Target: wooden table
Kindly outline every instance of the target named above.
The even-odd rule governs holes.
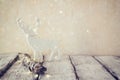
[[[46,74],[43,76],[42,76],[41,80],[120,80],[120,57],[118,56],[85,56],[77,55],[75,56],[67,56],[64,58],[60,60],[46,61],[44,64],[47,68]],[[4,74],[6,75],[2,76],[0,80],[33,80],[33,75],[26,67],[22,66],[21,62],[19,61],[18,61]],[[10,53],[8,54],[0,54],[0,68],[2,68],[10,61],[14,59],[17,54],[17,53],[12,54]]]

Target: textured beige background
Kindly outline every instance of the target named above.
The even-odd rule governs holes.
[[[46,39],[58,40],[60,46],[64,52],[62,53],[79,54],[85,54],[92,55],[90,54],[105,55],[120,55],[120,0],[0,0],[0,53],[7,52],[31,52],[32,54],[31,48],[27,45],[25,37],[23,32],[19,29],[17,24],[16,21],[17,18],[21,17],[25,20],[27,24],[33,26],[32,22],[33,21],[29,22],[29,17],[32,16],[36,16],[40,18],[41,22],[40,28],[39,28],[38,32],[40,37]]]

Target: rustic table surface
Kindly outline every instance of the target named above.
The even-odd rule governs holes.
[[[84,56],[79,55],[75,56],[67,56],[60,60],[46,61],[43,65],[47,67],[47,70],[44,76],[42,76],[40,80],[120,80],[120,57],[118,56]],[[4,75],[5,76],[2,76],[0,80],[33,80],[33,75],[26,67],[22,66],[21,62],[19,61],[17,61]],[[6,66],[6,64],[10,61],[14,59],[17,54],[0,54],[0,67],[1,69]]]

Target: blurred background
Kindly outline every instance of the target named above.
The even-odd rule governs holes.
[[[69,54],[74,55],[78,54],[89,55],[120,55],[120,0],[0,0],[0,53],[17,52],[27,52],[32,53],[32,51],[28,44],[27,44],[25,35],[24,34],[19,28],[16,21],[18,18],[22,18],[25,23],[30,26],[34,27],[34,22],[35,24],[34,18],[37,17],[40,19],[40,25],[37,31],[37,35],[42,39],[46,39],[53,40],[58,42],[59,48],[61,48],[63,54]]]

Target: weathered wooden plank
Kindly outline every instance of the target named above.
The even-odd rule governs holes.
[[[99,64],[93,57],[89,56],[71,56],[71,58],[76,69],[76,71],[79,77],[79,80],[116,80],[102,67],[103,66]]]
[[[45,61],[49,62],[52,61],[57,61],[64,60],[68,60],[68,56],[67,55],[63,55],[61,54],[60,56],[56,55],[52,56],[51,60],[50,57],[52,55],[48,54],[45,54]]]
[[[30,73],[28,69],[23,66],[22,65],[20,61],[17,62],[13,65],[12,66],[4,75],[5,76],[2,76],[0,80],[32,80],[33,75],[32,77],[31,75],[33,74],[27,74]],[[7,63],[8,65],[9,61],[11,61],[19,54],[17,53],[10,53],[8,54],[1,54],[0,57],[0,69],[6,66]]]
[[[30,75],[32,75],[28,70],[28,69],[24,67],[19,63],[18,62],[14,64],[11,68],[1,79],[2,80],[32,80],[33,76]]]
[[[119,57],[111,56],[99,56],[95,57],[95,58],[100,61],[103,66],[107,68],[105,69],[107,69],[109,73],[111,73],[112,76],[116,78],[116,80],[120,80],[120,58]]]
[[[18,59],[19,59],[18,54],[14,59],[8,62],[4,67],[0,69],[0,78],[4,76],[4,75],[15,63]]]
[[[69,58],[64,58],[66,59],[60,60],[46,61],[44,65],[45,66],[47,67],[47,71],[45,75],[43,77],[42,75],[42,80],[75,80],[75,75],[73,71],[73,68],[69,60]],[[27,68],[22,65],[21,61],[17,61],[8,71],[0,80],[33,80],[33,76]],[[1,56],[1,60],[2,60],[1,64],[3,64],[4,61],[6,61],[5,64],[7,64],[10,60],[14,59],[15,56],[7,54],[6,56],[4,55]],[[7,58],[7,62],[6,60]]]
[[[79,78],[78,80],[115,80],[114,76],[113,76],[107,72],[107,70],[96,60],[97,59],[104,64],[112,71],[113,71],[113,73],[119,77],[119,73],[120,67],[119,69],[120,63],[120,58],[118,57],[110,57],[109,55],[109,58],[104,57],[95,57],[96,58],[88,56],[71,56],[70,59],[67,57],[62,58],[64,59],[59,60],[55,60],[49,61],[47,57],[45,64],[43,65],[47,67],[47,71],[45,75],[41,77],[43,78],[38,80],[76,80],[76,75],[77,74]],[[0,80],[33,80],[33,76],[27,68],[23,66],[21,62],[19,61],[15,63],[8,71]],[[17,53],[15,54],[1,54],[0,57],[0,68],[3,68],[9,61],[14,59],[17,54]],[[75,74],[75,70],[76,70],[76,74]],[[112,61],[114,62],[111,62]]]
[[[66,58],[65,60],[55,61],[50,62],[46,62],[45,65],[46,66],[48,71],[47,71],[46,75],[41,79],[43,80],[76,80],[75,77],[75,75],[73,71],[73,68],[68,58],[66,61]]]
[[[5,67],[6,63],[7,65],[9,61],[11,61],[16,57],[17,53],[4,53],[6,54],[1,53],[0,56],[0,69],[4,67]]]
[[[10,70],[0,79],[3,80],[33,80],[32,72],[31,74],[30,72],[27,68],[23,67],[21,63],[17,62],[10,68],[12,69],[8,69]]]

